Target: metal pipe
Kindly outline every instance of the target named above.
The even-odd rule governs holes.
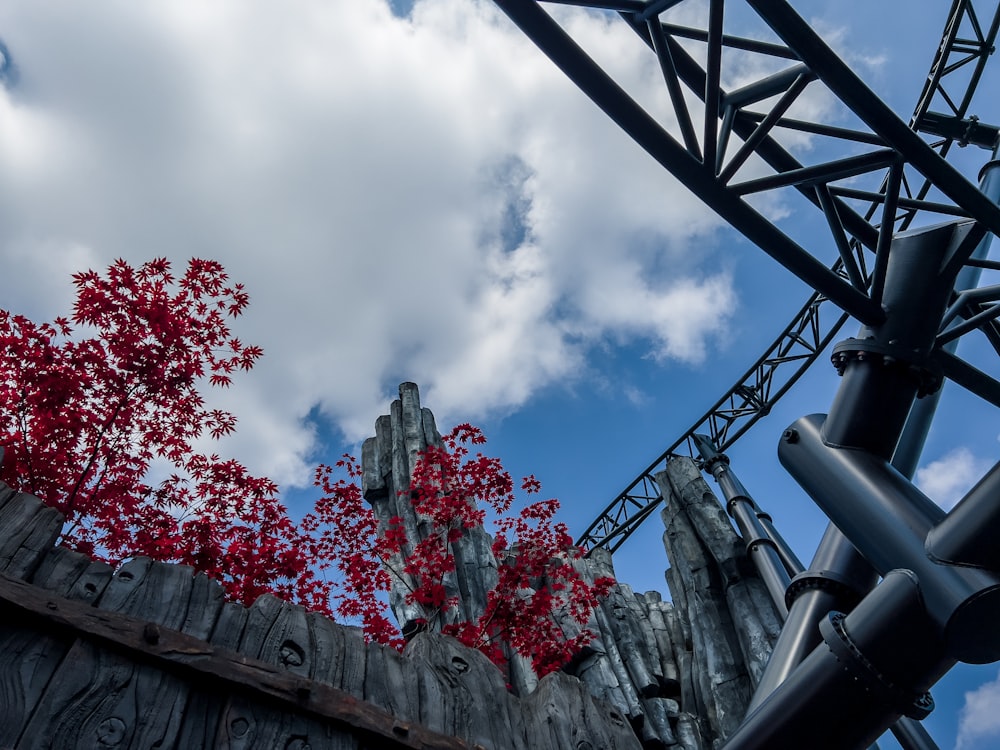
[[[718,482],[727,498],[739,496],[746,499],[753,510],[755,517],[778,554],[785,569],[789,576],[794,576],[803,572],[805,568],[787,542],[774,526],[771,516],[758,505],[732,471],[724,473],[725,479]],[[715,456],[729,465],[729,459],[725,454],[719,453],[711,437],[695,433],[692,436],[699,451],[708,464]]]
[[[918,464],[941,394],[940,389],[916,401],[912,407],[895,452],[892,463],[905,476],[912,477]],[[980,190],[995,203],[1000,203],[1000,162],[997,158],[997,150],[995,147],[992,159],[980,171]],[[976,265],[967,265],[960,270],[956,277],[954,288],[959,291],[977,287],[983,270]],[[992,234],[987,234],[970,256],[972,260],[982,260],[987,259],[992,241]],[[955,352],[959,341],[955,340],[946,343],[942,348],[949,352]]]
[[[748,556],[758,572],[781,618],[785,619],[788,613],[785,601],[785,592],[791,581],[776,547],[758,517],[756,505],[742,484],[731,470],[728,457],[717,452],[709,436],[695,434],[694,441],[705,462],[705,466],[714,476],[726,500],[727,511],[736,523]]]
[[[969,233],[970,225],[951,223],[901,235],[893,239],[887,263],[883,299],[889,314],[882,325],[862,327],[857,337],[841,343],[834,349],[834,360],[843,377],[823,428],[825,439],[832,444],[864,449],[887,460],[892,454],[916,395],[933,387],[932,376],[920,367],[929,354],[954,283],[941,275],[942,260]],[[847,612],[873,587],[878,576],[839,529],[832,525],[827,529],[808,572],[796,577],[788,591],[789,615],[750,705],[752,711],[791,675],[805,654],[819,643],[818,621],[830,609]],[[785,443],[793,437],[786,430]]]
[[[825,747],[852,750],[867,747],[901,717],[924,718],[934,706],[927,690],[956,663],[943,649],[936,624],[927,614],[922,603],[920,586],[911,571],[895,570],[850,614],[832,613],[820,622],[823,643],[811,652],[799,667],[762,705],[749,715],[725,745],[725,750],[769,750],[775,748]]]
[[[738,89],[733,90],[723,95],[723,103],[727,106],[738,108],[762,101],[773,96],[784,93],[802,76],[812,79],[813,78],[807,66],[801,64],[797,64],[754,82]]]
[[[757,517],[776,549],[788,574],[793,577],[805,571],[805,567],[789,544],[774,526],[770,516],[758,507],[757,512]]]
[[[914,719],[904,716],[899,719],[891,726],[891,731],[904,750],[940,750],[938,746],[921,723]]]
[[[859,448],[887,458],[893,455],[915,397],[933,393],[940,385],[940,375],[930,368],[927,361],[954,286],[954,279],[941,272],[941,265],[955,247],[960,246],[975,228],[974,221],[950,223],[898,235],[893,241],[887,267],[883,304],[891,313],[882,325],[862,327],[857,337],[838,344],[834,349],[834,362],[844,376],[833,403],[824,430],[824,438],[832,444]]]
[[[917,489],[884,459],[861,451],[827,445],[822,438],[823,415],[812,415],[797,420],[791,429],[796,439],[782,441],[778,453],[781,463],[879,573],[885,574],[901,567],[912,571],[919,583],[922,602],[939,631],[950,656],[968,663],[987,663],[1000,660],[1000,632],[994,625],[1000,618],[1000,576],[989,571],[935,562],[927,555],[924,544],[929,532],[945,518],[945,512]],[[946,529],[961,539],[971,532],[961,522]]]
[[[1000,571],[1000,546],[997,542],[1000,531],[1000,463],[998,463],[966,494],[947,516],[931,530],[926,539],[926,551],[933,559],[943,562],[961,565],[978,567],[993,571]]]
[[[788,615],[761,679],[748,706],[748,715],[762,704],[796,669],[803,660],[821,641],[818,623],[829,611],[850,611],[876,583],[877,575],[871,567],[832,523],[827,528],[808,570],[794,578],[786,593],[786,600],[789,604]]]

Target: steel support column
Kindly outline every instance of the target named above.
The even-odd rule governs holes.
[[[970,663],[989,663],[1000,659],[1000,631],[995,627],[1000,618],[1000,577],[990,571],[932,559],[925,548],[928,535],[936,526],[939,546],[949,546],[953,557],[962,557],[964,543],[980,534],[979,522],[987,522],[985,533],[994,537],[1000,526],[1000,514],[991,508],[989,513],[953,517],[946,522],[946,513],[885,460],[865,451],[832,446],[822,437],[823,415],[813,415],[799,419],[793,426],[794,438],[782,441],[778,455],[784,466],[880,574],[886,575],[893,569],[904,568],[916,575],[923,605],[940,635],[942,646],[951,657]],[[995,506],[996,479],[980,486],[984,491],[969,493],[973,504]]]
[[[918,464],[941,394],[939,390],[914,403],[893,457],[893,465],[907,477],[912,477]],[[985,195],[995,203],[1000,204],[1000,163],[995,147],[992,159],[984,166],[980,174],[980,188]],[[954,286],[957,292],[978,287],[982,269],[976,266],[965,266],[959,272]],[[972,254],[971,259],[981,261],[987,258],[994,235],[987,234]],[[954,339],[943,346],[946,351],[953,352],[957,349],[958,340]]]
[[[740,229],[747,238],[803,281],[833,300],[844,310],[863,322],[876,323],[882,319],[882,311],[865,293],[851,286],[776,227],[739,196],[724,188],[716,179],[714,169],[706,169],[705,164],[714,165],[714,156],[710,151],[710,143],[704,143],[703,161],[697,160],[639,105],[533,0],[495,0],[498,7],[589,97],[654,159],[679,179],[707,205]],[[1000,210],[990,206],[997,215],[996,224],[1000,232]],[[715,123],[714,118],[706,118],[706,129],[709,122]],[[720,11],[722,3],[712,3]],[[707,91],[705,96],[714,96],[713,92]]]
[[[781,618],[786,619],[788,614],[785,598],[786,591],[791,581],[779,545],[788,546],[779,535],[776,541],[762,521],[764,515],[729,466],[729,458],[717,452],[709,437],[702,435],[694,435],[695,441],[704,461],[704,468],[712,473],[726,500],[727,511],[736,524],[748,555],[759,574]],[[770,525],[770,531],[777,535],[776,530]]]
[[[945,262],[970,234],[971,226],[966,223],[940,226],[895,237],[887,271],[883,301],[887,316],[883,324],[862,327],[857,337],[839,344],[833,357],[843,377],[828,418],[823,422],[821,444],[842,447],[888,465],[915,397],[937,390],[941,378],[928,366],[935,339],[954,281]],[[906,711],[897,700],[891,710],[881,706],[866,709],[879,714],[849,730],[830,727],[816,716],[854,715],[841,711],[857,698],[847,694],[837,696],[839,688],[823,696],[833,702],[821,707],[805,700],[801,682],[805,673],[813,685],[830,665],[816,654],[830,652],[831,636],[824,638],[816,622],[830,611],[850,611],[851,595],[865,594],[859,587],[874,582],[874,570],[836,526],[830,525],[809,571],[796,579],[789,591],[791,602],[788,620],[753,700],[747,720],[727,744],[727,750],[746,750],[779,747],[815,746],[817,736],[827,738],[826,732],[847,732],[851,739],[829,747],[865,748]],[[954,660],[941,646],[924,673],[908,675],[902,684],[910,686],[939,678]],[[760,732],[762,722],[784,727],[781,741]],[[918,630],[934,632],[933,621],[921,610]],[[863,601],[881,601],[890,595],[881,586]],[[793,429],[786,432],[783,446],[795,446],[799,434]],[[852,614],[851,628],[869,628],[869,622]],[[905,605],[920,610],[920,590],[915,588],[916,601]],[[883,637],[875,627],[869,649]],[[787,720],[791,713],[809,718],[803,722]],[[827,641],[827,647],[812,649],[822,639]],[[810,655],[799,665],[800,658],[812,648]],[[899,624],[890,618],[885,626]]]

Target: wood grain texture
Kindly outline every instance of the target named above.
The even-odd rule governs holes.
[[[59,536],[63,523],[63,517],[58,511],[45,505],[36,497],[23,493],[6,492],[0,510],[0,527],[3,531],[0,537],[0,572],[5,572],[9,575],[25,578],[30,576]]]

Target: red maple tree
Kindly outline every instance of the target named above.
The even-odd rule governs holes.
[[[593,636],[582,626],[568,636],[559,624],[568,618],[583,626],[611,579],[586,582],[571,563],[578,554],[564,526],[555,522],[556,500],[533,502],[512,516],[513,482],[498,460],[467,449],[486,441],[478,429],[462,424],[419,458],[409,491],[416,511],[430,523],[430,533],[410,550],[396,518],[381,533],[359,487],[360,467],[351,456],[315,472],[321,496],[299,524],[292,522],[271,480],[253,476],[239,462],[197,452],[194,444],[205,435],[218,438],[235,430],[234,415],[206,407],[199,386],[226,387],[235,371],[251,369],[263,351],[232,336],[228,320],[243,313],[250,299],[241,285],[231,283],[218,262],[193,259],[178,279],[164,258],[135,267],[119,259],[102,275],[90,270],[73,276],[77,296],[72,316],[42,325],[0,309],[0,446],[6,447],[0,478],[14,488],[34,494],[66,515],[62,544],[114,562],[137,556],[187,564],[220,580],[230,598],[249,604],[266,591],[327,614],[360,621],[370,639],[401,644],[399,632],[386,615],[385,595],[391,580],[387,566],[405,549],[404,571],[417,583],[407,598],[421,607],[428,623],[503,662],[503,644],[528,657],[540,675],[558,668]],[[493,552],[498,562],[498,582],[476,622],[458,622],[443,580],[456,566],[452,546],[465,530],[484,523],[483,503],[499,516]],[[529,476],[521,488],[537,493],[538,481]]]
[[[102,275],[90,270],[73,276],[77,296],[71,317],[43,324],[0,310],[0,444],[6,448],[0,477],[13,487],[34,494],[66,515],[62,544],[115,562],[139,555],[189,564],[221,581],[230,597],[248,602],[268,590],[291,596],[317,582],[301,579],[308,562],[292,541],[294,530],[270,480],[250,475],[240,463],[195,451],[195,442],[205,434],[217,438],[234,431],[236,419],[228,412],[207,408],[198,388],[205,382],[217,387],[227,386],[234,371],[251,369],[263,351],[232,336],[227,320],[241,314],[250,300],[242,285],[229,283],[223,267],[215,261],[191,259],[183,275],[176,279],[167,260],[157,259],[135,267],[119,259]]]
[[[430,445],[420,455],[405,493],[428,532],[414,545],[407,537],[401,517],[393,517],[381,531],[356,482],[361,470],[354,458],[346,456],[335,465],[347,475],[337,478],[333,467],[320,466],[315,480],[324,495],[302,524],[311,535],[310,553],[326,566],[336,566],[341,581],[331,600],[338,615],[360,619],[368,636],[381,642],[401,645],[400,632],[386,617],[385,595],[394,581],[414,581],[406,602],[420,606],[422,625],[455,637],[468,646],[479,649],[500,666],[506,662],[505,645],[529,660],[539,677],[560,668],[594,637],[585,627],[600,596],[606,595],[614,580],[605,576],[589,582],[571,562],[581,556],[564,525],[553,520],[560,503],[555,498],[528,503],[516,513],[509,512],[516,501],[513,479],[497,458],[471,453],[468,446],[487,442],[480,429],[463,423],[443,437],[443,446]],[[466,531],[485,524],[488,508],[494,512],[496,532],[491,549],[497,564],[497,583],[488,593],[484,611],[472,621],[460,616],[458,598],[445,581],[456,569],[455,547]],[[540,483],[531,475],[520,486],[529,495],[540,491]]]

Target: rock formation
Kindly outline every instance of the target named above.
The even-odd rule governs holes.
[[[780,630],[780,620],[761,582],[745,557],[743,544],[692,460],[675,457],[656,478],[666,502],[661,515],[665,525],[664,545],[670,566],[665,573],[672,601],[664,601],[659,592],[636,593],[626,583],[617,584],[587,625],[596,638],[563,670],[579,678],[593,696],[608,702],[630,723],[645,747],[705,750],[721,746],[723,739],[738,725]],[[426,525],[416,516],[408,499],[409,476],[422,449],[442,442],[430,410],[421,408],[416,385],[404,382],[389,414],[376,421],[376,436],[363,444],[363,491],[383,526],[394,516],[402,517],[411,547],[427,534]],[[496,580],[497,562],[491,550],[492,539],[481,526],[467,531],[453,546],[457,562],[455,573],[445,583],[450,595],[457,596],[462,617],[474,619],[484,610],[487,593]],[[528,661],[512,653],[507,681],[518,696],[530,695],[539,683]],[[389,602],[402,628],[420,615],[405,599],[413,582],[396,577]],[[600,548],[575,564],[588,579],[614,574],[610,554]]]

